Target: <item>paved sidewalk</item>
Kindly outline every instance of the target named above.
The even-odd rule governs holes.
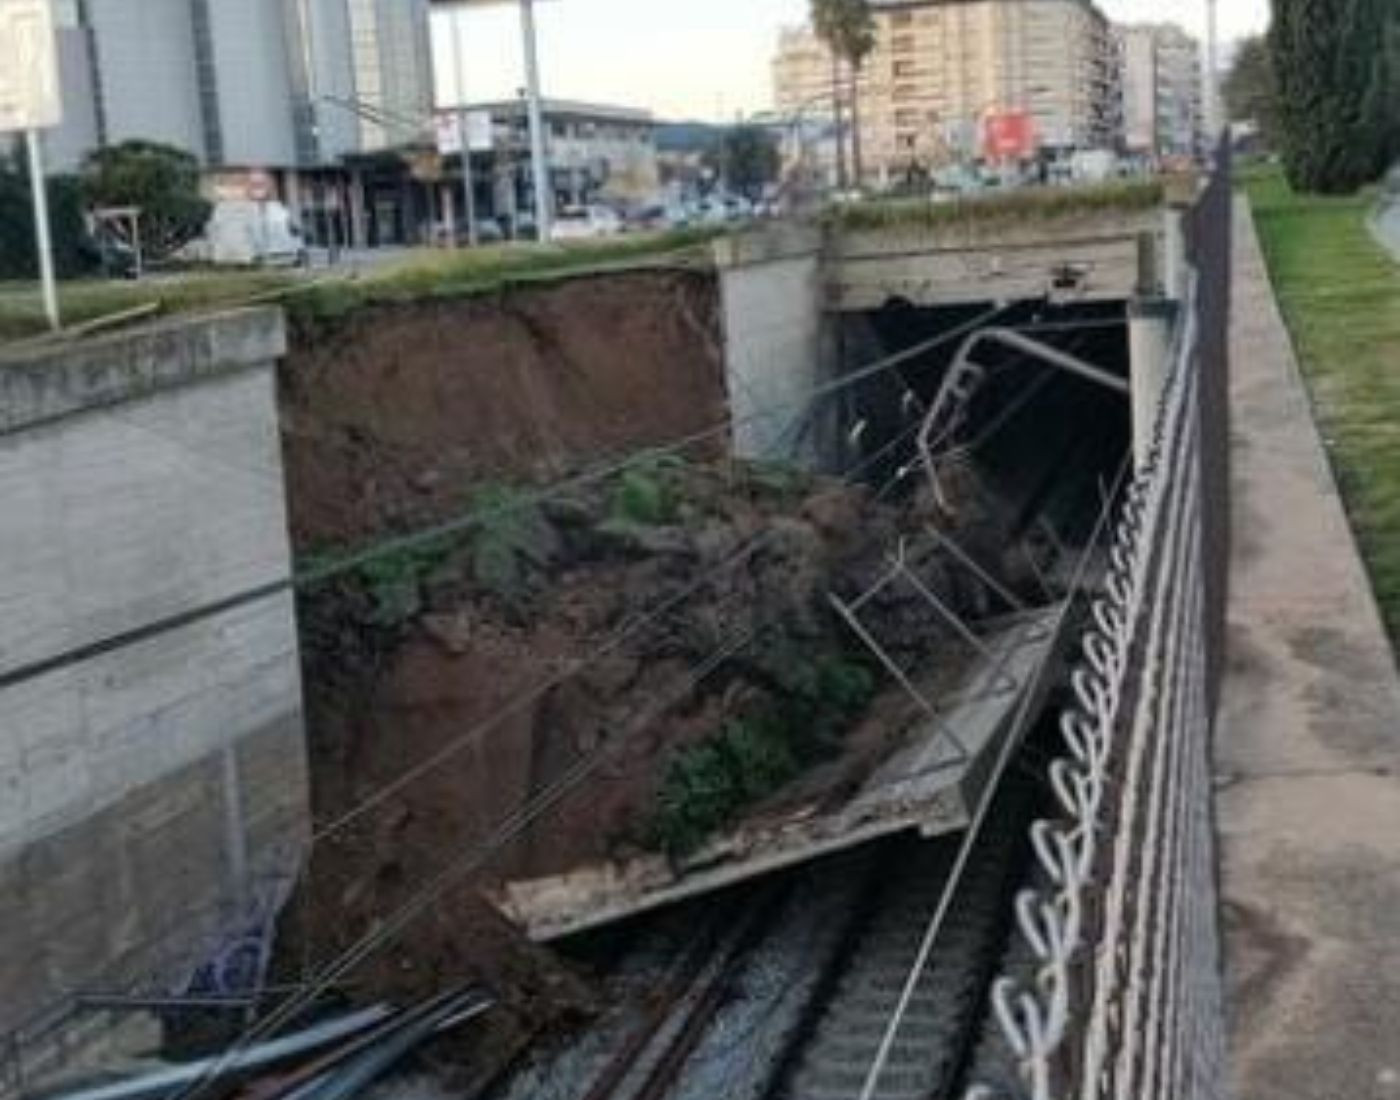
[[[1217,749],[1217,804],[1221,837],[1234,1096],[1238,1100],[1394,1100],[1400,1096],[1400,683],[1311,415],[1292,349],[1268,283],[1247,205],[1238,199],[1232,331],[1233,499],[1234,532],[1229,663]]]

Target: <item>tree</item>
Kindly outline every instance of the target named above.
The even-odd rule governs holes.
[[[0,155],[0,279],[32,279],[38,276],[37,250],[27,155],[21,147],[10,157]],[[94,267],[95,252],[90,245],[85,227],[80,182],[74,176],[54,176],[46,180],[55,271],[59,277],[73,277]]]
[[[1386,116],[1393,80],[1386,57],[1387,24],[1393,22],[1390,0],[1275,0],[1269,43],[1276,80],[1279,129],[1286,172],[1291,185],[1297,190],[1339,194],[1351,193],[1380,174],[1394,143],[1394,125]]]
[[[837,129],[838,174],[844,187],[846,176],[844,154],[841,138],[841,111],[840,66],[843,62],[849,67],[852,149],[855,183],[858,187],[862,181],[863,170],[861,153],[858,93],[858,79],[865,60],[873,49],[876,41],[874,16],[868,0],[810,0],[812,24],[817,37],[826,45],[832,56],[833,99]]]
[[[1261,36],[1253,36],[1240,43],[1232,66],[1223,83],[1223,96],[1231,121],[1252,121],[1258,126],[1260,142],[1267,148],[1277,148],[1279,139],[1278,98],[1271,53],[1266,40]]]
[[[781,159],[777,139],[770,131],[755,125],[740,125],[727,130],[720,138],[718,149],[706,153],[706,166],[717,173],[731,189],[754,201],[761,198],[764,187],[776,181],[780,173]]]
[[[1381,158],[1384,165],[1400,162],[1400,10],[1382,17],[1383,24],[1379,30],[1380,44],[1367,105],[1367,113],[1375,119],[1381,130]]]
[[[92,152],[83,164],[84,191],[90,204],[96,207],[140,207],[142,253],[157,259],[167,256],[203,232],[211,207],[199,194],[200,170],[195,157],[175,147],[147,141],[130,141]]]

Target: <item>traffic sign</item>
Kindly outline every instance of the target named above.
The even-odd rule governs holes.
[[[0,132],[44,129],[58,125],[62,116],[62,108],[55,36],[49,0],[0,0]]]

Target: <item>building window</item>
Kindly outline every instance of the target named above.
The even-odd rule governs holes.
[[[895,53],[910,53],[914,52],[915,46],[915,37],[909,33],[895,36],[892,42],[892,48]]]
[[[894,117],[895,125],[900,129],[904,129],[917,128],[920,122],[919,112],[914,109],[900,109],[895,112]]]
[[[895,101],[907,101],[917,98],[917,88],[913,85],[896,85],[892,91],[892,99]]]
[[[916,70],[916,63],[911,60],[896,60],[893,64],[893,76],[897,79],[914,77]]]
[[[907,11],[895,11],[891,17],[891,26],[898,28],[905,28],[913,25],[913,12]]]

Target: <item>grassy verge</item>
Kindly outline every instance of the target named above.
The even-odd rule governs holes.
[[[1366,225],[1375,195],[1339,199],[1294,195],[1277,172],[1255,173],[1245,180],[1269,269],[1311,389],[1320,425],[1331,446],[1332,461],[1392,639],[1400,642],[1400,268],[1371,236]]]
[[[1001,225],[1078,216],[1106,211],[1139,211],[1159,206],[1163,200],[1163,185],[1156,179],[1070,187],[1029,188],[936,203],[924,198],[874,200],[835,209],[827,217],[837,227],[849,230],[876,230],[888,228],[935,228],[978,224]]]
[[[703,246],[715,235],[714,230],[690,230],[548,246],[506,245],[460,251],[424,250],[407,253],[403,260],[358,274],[350,271],[305,273],[288,271],[194,272],[181,276],[159,276],[137,283],[88,280],[65,283],[59,288],[64,323],[72,325],[154,302],[162,315],[228,308],[253,300],[280,297],[293,314],[304,319],[337,318],[364,304],[488,293],[510,285],[570,276],[593,270],[625,269],[663,259],[692,260],[704,258]],[[24,338],[44,331],[43,313],[36,288],[29,284],[0,283],[0,341]]]

